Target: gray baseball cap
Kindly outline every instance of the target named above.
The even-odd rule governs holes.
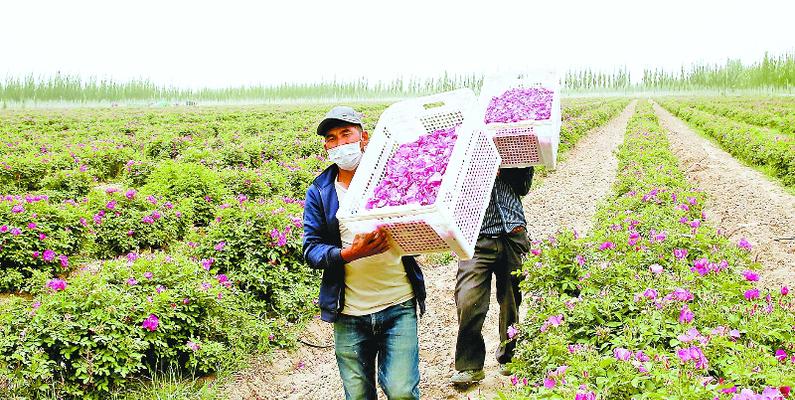
[[[326,114],[324,118],[319,124],[317,128],[317,135],[325,135],[326,132],[331,124],[336,121],[342,121],[358,125],[363,128],[363,124],[361,118],[362,114],[355,111],[352,107],[346,106],[335,106]]]

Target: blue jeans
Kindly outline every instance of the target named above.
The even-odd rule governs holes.
[[[417,318],[415,300],[411,299],[378,312],[362,316],[339,315],[334,325],[335,351],[338,365],[347,400],[362,399],[373,400],[377,398],[375,383],[376,361],[377,358],[378,382],[390,400],[405,399],[419,399],[419,353],[417,329]]]

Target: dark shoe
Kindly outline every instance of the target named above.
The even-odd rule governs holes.
[[[485,378],[485,372],[481,369],[479,370],[471,370],[459,371],[450,378],[450,382],[455,385],[469,385],[477,383]]]
[[[512,371],[509,368],[507,364],[499,364],[500,366],[500,374],[504,376],[510,376],[512,375]]]

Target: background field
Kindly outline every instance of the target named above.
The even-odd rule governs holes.
[[[0,391],[8,396],[59,397],[248,397],[227,384],[240,379],[240,371],[262,371],[274,349],[285,357],[313,332],[326,339],[315,323],[318,274],[303,263],[300,250],[302,201],[307,185],[328,164],[314,128],[331,104],[145,108],[8,109],[1,112],[0,193],[4,194],[0,216],[0,284],[2,307]],[[587,201],[598,205],[590,235],[575,240],[561,223],[556,239],[534,242],[537,248],[526,265],[525,296],[547,298],[547,302],[530,301],[514,366],[518,383],[510,396],[542,398],[553,392],[573,397],[579,387],[561,383],[549,392],[533,386],[561,364],[599,377],[569,378],[608,398],[627,397],[634,393],[667,393],[666,379],[692,375],[676,388],[685,398],[718,391],[725,386],[695,385],[703,369],[684,362],[681,369],[669,369],[682,345],[679,315],[663,307],[658,315],[632,305],[634,296],[653,286],[660,296],[682,286],[697,294],[697,303],[691,304],[699,328],[711,329],[720,324],[743,328],[743,340],[755,350],[743,351],[731,341],[703,347],[708,359],[726,354],[711,364],[708,375],[755,389],[790,384],[793,366],[776,362],[775,350],[793,352],[791,301],[780,293],[787,281],[771,281],[767,287],[782,299],[760,296],[758,307],[770,307],[770,312],[747,315],[743,292],[751,289],[741,272],[767,267],[754,261],[722,232],[689,226],[704,219],[700,211],[707,198],[683,178],[649,102],[617,98],[564,98],[561,156],[565,163],[555,172],[540,170],[532,194],[568,169],[565,160],[583,136],[607,134],[597,129],[622,114],[636,110],[627,127],[612,192]],[[749,167],[757,169],[790,197],[795,183],[795,145],[791,117],[795,101],[786,97],[676,97],[661,97],[655,101]],[[639,366],[613,365],[615,347],[644,351],[653,361],[635,360],[656,373],[635,375]],[[565,310],[565,334],[530,335],[559,310]],[[389,103],[359,103],[369,130]],[[422,258],[430,272],[448,266],[450,255]],[[655,261],[671,273],[663,285],[647,268]],[[623,244],[631,232],[639,232],[645,250]],[[709,314],[706,307],[716,301],[735,318]],[[451,388],[431,384],[424,393],[447,396]],[[715,265],[714,275],[690,272],[698,264]],[[154,314],[159,321],[155,330],[145,329],[144,322]],[[304,368],[302,360],[281,375],[286,378]],[[498,382],[483,387],[493,393],[510,387]],[[672,256],[674,248],[687,250],[684,258]],[[654,365],[671,352],[664,369]],[[58,291],[56,278],[66,282],[66,289]],[[746,375],[752,365],[762,369],[755,375]],[[566,351],[566,346],[580,346],[584,351]],[[653,332],[638,330],[664,323]],[[677,222],[682,212],[689,225]],[[659,200],[646,205],[648,195]],[[625,219],[624,210],[637,216]]]

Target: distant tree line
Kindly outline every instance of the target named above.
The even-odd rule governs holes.
[[[478,91],[483,81],[483,76],[476,74],[445,74],[436,78],[398,78],[391,81],[369,82],[366,78],[344,82],[302,83],[288,83],[277,85],[257,85],[223,88],[189,89],[159,85],[145,79],[130,80],[125,82],[60,74],[48,77],[25,76],[21,78],[9,77],[0,82],[0,102],[39,102],[56,101],[84,103],[89,102],[145,101],[213,101],[217,102],[254,100],[343,99],[376,99],[408,97],[468,87]],[[795,88],[795,52],[776,56],[765,55],[762,60],[746,66],[738,60],[729,60],[723,65],[696,64],[676,72],[667,71],[661,68],[644,70],[640,83],[632,83],[628,70],[623,67],[608,73],[587,68],[567,71],[560,77],[564,91],[583,92],[599,92],[641,90],[667,90],[680,91],[710,89],[751,89],[790,90]]]

